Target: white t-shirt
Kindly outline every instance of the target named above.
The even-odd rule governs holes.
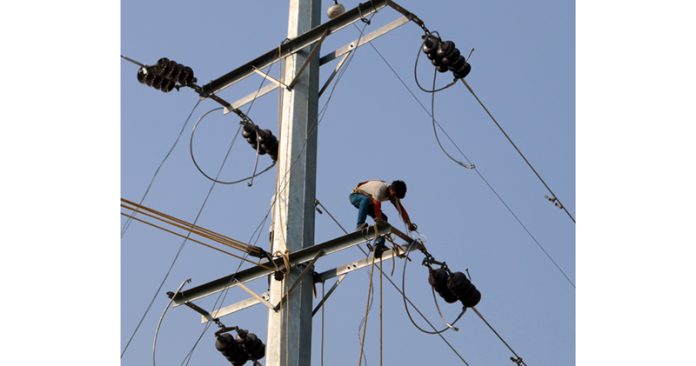
[[[388,189],[388,185],[384,181],[378,180],[370,180],[357,187],[356,190],[360,193],[366,194],[376,200],[383,202],[389,200]]]

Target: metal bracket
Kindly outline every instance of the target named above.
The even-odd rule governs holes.
[[[319,251],[314,257],[306,266],[304,269],[296,279],[288,290],[283,296],[280,300],[278,304],[274,307],[272,309],[277,312],[280,308],[280,307],[286,300],[289,295],[297,286],[301,282],[303,278],[309,271],[311,269],[318,258],[324,255],[324,251]]]
[[[365,267],[371,265],[372,260],[371,256],[354,262],[328,270],[317,275],[317,282],[323,282],[328,279],[346,274]],[[416,248],[409,249],[409,246],[402,248],[394,246],[394,249],[387,250],[383,253],[381,258],[375,258],[375,265],[383,263],[384,261],[396,256],[402,256],[409,251],[410,251]]]
[[[211,321],[216,323],[216,324],[221,327],[225,327],[224,326],[217,317],[213,317],[209,312],[195,304],[191,302],[186,302],[183,304],[202,315],[207,321]],[[174,298],[176,294],[170,291],[171,292],[167,292],[167,296],[171,299],[173,299]]]

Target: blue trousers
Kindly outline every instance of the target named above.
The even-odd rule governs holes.
[[[375,217],[374,206],[370,198],[362,194],[356,193],[352,193],[349,197],[351,204],[358,209],[357,225],[364,224],[368,215],[374,219]],[[382,215],[384,222],[388,220],[387,216],[383,212]],[[383,243],[385,238],[381,237],[377,239],[379,243]]]

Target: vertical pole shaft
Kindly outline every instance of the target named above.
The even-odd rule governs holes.
[[[273,236],[272,251],[293,252],[314,244],[314,210],[316,179],[317,123],[318,105],[319,67],[317,53],[309,65],[299,77],[292,90],[282,89],[282,105],[279,137],[280,141],[276,187],[276,196],[273,218]],[[265,365],[270,366],[305,366],[311,363],[312,292],[313,283],[311,275],[306,275],[278,311],[269,310],[268,333]],[[288,38],[293,38],[320,24],[321,0],[289,0]],[[309,56],[310,47],[285,58],[284,82],[287,86],[296,76],[301,66]],[[298,277],[303,268],[293,268],[282,282],[271,278],[270,293],[270,303],[278,303],[287,289]]]

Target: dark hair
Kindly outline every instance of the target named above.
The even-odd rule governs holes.
[[[405,182],[404,182],[400,180],[396,180],[391,183],[391,187],[393,188],[394,192],[399,199],[403,199],[405,196],[407,189]]]

